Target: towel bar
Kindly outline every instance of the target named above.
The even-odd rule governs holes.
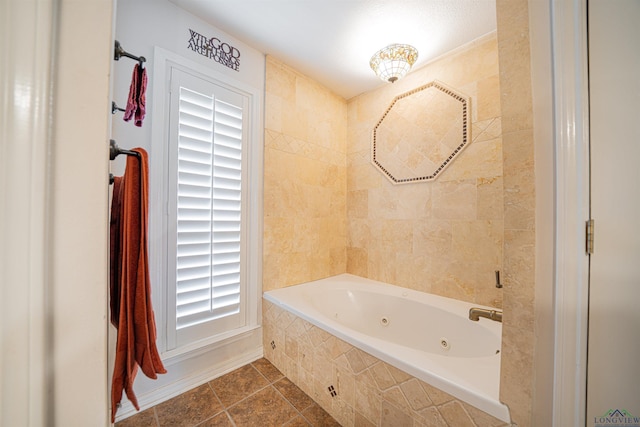
[[[122,154],[135,156],[139,161],[142,160],[140,153],[133,151],[119,148],[115,140],[111,139],[110,142],[110,160],[114,160],[118,155]],[[109,184],[113,184],[114,180],[113,174],[109,173]]]

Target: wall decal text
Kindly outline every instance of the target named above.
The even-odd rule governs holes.
[[[216,37],[208,38],[190,29],[190,36],[188,48],[199,54],[212,59],[220,64],[239,72],[240,61],[239,60],[241,51]]]

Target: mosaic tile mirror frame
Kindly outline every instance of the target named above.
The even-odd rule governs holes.
[[[434,180],[455,158],[470,141],[470,128],[469,124],[470,98],[438,81],[433,81],[429,83],[395,97],[383,115],[374,127],[372,141],[372,163],[394,184],[403,184]]]

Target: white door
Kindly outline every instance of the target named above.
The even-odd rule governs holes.
[[[613,425],[640,426],[640,230],[638,226],[640,222],[640,0],[588,0],[590,122],[591,152],[591,215],[595,222],[595,247],[590,259],[589,324],[587,398],[587,426]]]

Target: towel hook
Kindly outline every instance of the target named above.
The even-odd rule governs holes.
[[[114,53],[114,60],[119,60],[122,56],[130,58],[135,60],[139,62],[140,67],[144,68],[144,63],[146,62],[146,58],[143,56],[136,56],[125,51],[118,40],[115,40]]]
[[[119,148],[115,140],[111,139],[110,142],[110,160],[114,160],[117,156],[121,154],[137,156],[135,157],[140,158],[140,153],[133,151]]]
[[[119,111],[124,112],[127,110],[125,109],[120,107],[115,103],[117,102],[112,101],[111,111],[113,115],[114,114]]]

